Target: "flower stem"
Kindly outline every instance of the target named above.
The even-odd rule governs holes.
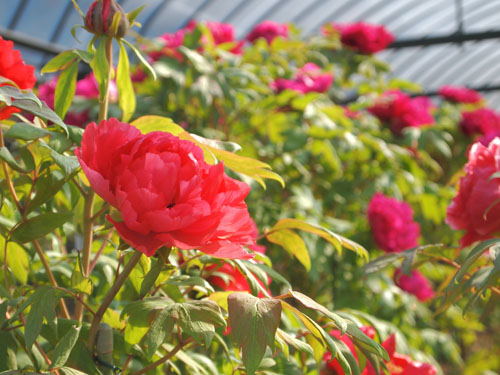
[[[142,255],[142,253],[135,251],[132,257],[127,264],[123,270],[111,287],[106,296],[104,300],[97,311],[92,321],[89,333],[88,339],[87,346],[90,352],[93,353],[98,329],[105,312],[124,283],[135,266],[139,261]]]

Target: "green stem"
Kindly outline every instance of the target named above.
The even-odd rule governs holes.
[[[84,276],[90,277],[90,258],[93,239],[93,223],[96,219],[93,215],[93,209],[95,198],[95,192],[90,188],[88,193],[85,197],[84,215],[83,222],[83,234],[84,240],[82,252],[82,267]],[[113,68],[112,55],[112,38],[108,37],[106,40],[106,53],[108,65],[108,75],[105,87],[105,91],[102,102],[100,102],[99,115],[98,121],[100,122],[107,119],[109,99],[109,93],[110,83],[112,79]],[[84,306],[78,299],[75,306],[75,319],[81,322],[83,317]],[[82,293],[80,295],[81,300],[85,301],[86,295]]]
[[[97,311],[92,321],[89,333],[88,339],[87,346],[90,352],[93,353],[98,329],[105,312],[124,283],[137,263],[138,263],[142,255],[142,253],[135,251],[132,257],[116,280],[111,287],[106,296],[104,300]]]

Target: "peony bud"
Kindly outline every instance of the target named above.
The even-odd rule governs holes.
[[[119,4],[114,0],[96,0],[91,5],[87,13],[85,22],[88,30],[98,35],[104,34],[110,36],[121,38],[125,36],[130,26],[127,16]],[[120,17],[119,24],[116,28],[112,27],[114,17],[118,13]]]

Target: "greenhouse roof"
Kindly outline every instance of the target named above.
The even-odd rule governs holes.
[[[329,22],[343,23],[361,21],[384,25],[396,36],[396,42],[377,56],[392,65],[392,76],[420,83],[431,96],[443,84],[464,85],[482,91],[491,106],[500,107],[500,41],[500,0],[334,0],[120,0],[126,12],[147,3],[138,20],[143,26],[139,31],[142,35],[152,37],[176,30],[186,25],[191,19],[227,22],[234,25],[238,38],[242,38],[257,24],[267,19],[279,22],[293,22],[306,37],[318,33],[322,25]],[[71,34],[72,25],[82,22],[70,0],[11,0],[0,2],[0,35],[15,41],[27,62],[40,68],[51,56],[69,47],[83,47],[91,35],[78,28],[76,35],[82,44],[74,40]],[[93,0],[76,0],[82,9],[87,9]]]

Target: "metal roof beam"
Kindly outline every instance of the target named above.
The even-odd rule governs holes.
[[[398,49],[412,47],[423,47],[432,45],[452,43],[459,44],[468,41],[481,41],[491,39],[500,39],[500,30],[490,30],[492,31],[464,33],[455,33],[447,35],[430,37],[425,37],[413,39],[403,39],[397,40],[387,47],[390,49]]]
[[[16,44],[32,49],[44,52],[49,54],[56,55],[68,49],[67,47],[58,44],[35,38],[24,33],[3,28],[0,27],[0,35],[5,39],[13,41]]]

